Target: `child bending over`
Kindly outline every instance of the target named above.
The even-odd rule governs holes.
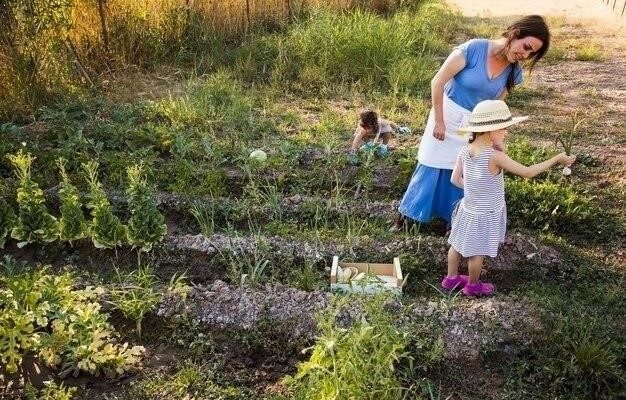
[[[375,111],[367,110],[360,113],[358,122],[349,154],[348,158],[348,162],[353,165],[358,164],[357,149],[368,150],[373,150],[377,140],[383,141],[375,149],[377,156],[384,157],[388,152],[388,143],[393,132],[397,132],[401,134],[406,134],[410,133],[409,127],[400,126],[393,122],[379,117]]]

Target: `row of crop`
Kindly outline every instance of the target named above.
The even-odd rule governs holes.
[[[44,192],[32,178],[31,167],[35,157],[21,150],[17,153],[9,156],[18,180],[17,195],[18,213],[4,199],[0,199],[0,247],[3,247],[8,236],[18,241],[18,248],[36,242],[50,242],[57,240],[70,242],[90,237],[96,248],[113,248],[126,244],[144,251],[149,251],[154,243],[162,240],[166,232],[166,227],[163,215],[157,209],[154,187],[148,183],[146,169],[142,164],[127,167],[128,185],[126,191],[130,218],[124,225],[116,215],[98,178],[98,163],[92,160],[81,165],[88,185],[88,201],[86,205],[90,212],[91,220],[85,218],[81,197],[77,187],[72,183],[65,167],[67,161],[61,158],[56,161],[62,178],[59,186],[60,214],[58,218],[52,215],[46,206]]]

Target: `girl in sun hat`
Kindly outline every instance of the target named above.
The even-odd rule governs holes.
[[[462,289],[464,294],[472,296],[489,295],[495,290],[492,284],[478,281],[485,256],[496,257],[499,245],[505,237],[507,219],[504,186],[504,170],[523,177],[532,178],[556,164],[568,166],[574,162],[575,157],[561,153],[543,162],[527,167],[516,162],[504,153],[504,140],[507,134],[507,127],[525,120],[529,117],[512,117],[507,105],[502,100],[486,100],[479,103],[471,113],[468,125],[459,129],[460,132],[472,132],[468,144],[462,148],[458,155],[450,181],[456,186],[464,190],[464,196],[458,203],[452,216],[452,228],[448,242],[451,246],[448,253],[448,272],[440,284],[445,289]],[[457,274],[461,257],[468,258],[469,277]]]
[[[457,135],[457,129],[466,123],[471,111],[481,100],[504,99],[523,78],[521,63],[525,64],[529,73],[548,50],[550,39],[549,29],[543,18],[537,15],[529,15],[514,21],[498,39],[475,38],[461,44],[452,51],[432,80],[431,85],[432,106],[418,151],[418,163],[399,206],[400,216],[391,231],[399,230],[404,223],[404,217],[421,222],[428,222],[435,216],[440,217],[450,223],[454,205],[463,195],[463,191],[450,183],[450,177],[458,152],[468,142],[465,137]]]

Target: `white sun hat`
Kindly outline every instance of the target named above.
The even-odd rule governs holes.
[[[471,132],[487,132],[502,129],[512,125],[526,120],[529,116],[516,117],[512,117],[510,110],[504,101],[500,100],[484,100],[477,104],[470,115],[469,124],[458,129],[460,133]]]

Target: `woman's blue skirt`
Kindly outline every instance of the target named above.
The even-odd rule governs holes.
[[[453,210],[456,204],[463,196],[463,190],[453,185],[450,181],[452,170],[434,168],[418,164],[412,176],[407,189],[400,203],[399,212],[405,216],[417,221],[426,223],[436,216],[441,217],[449,223],[451,222]]]

